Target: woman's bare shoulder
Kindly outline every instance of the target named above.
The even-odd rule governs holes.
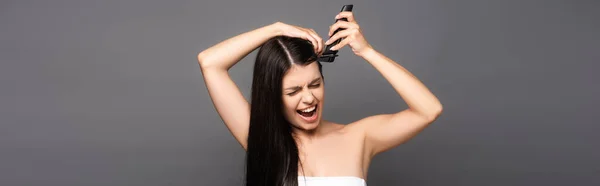
[[[360,127],[358,127],[359,125],[354,124],[355,122],[347,124],[342,124],[334,122],[328,121],[324,121],[324,123],[327,127],[326,128],[328,132],[333,134],[348,135],[360,135],[361,133],[361,129],[357,129]]]

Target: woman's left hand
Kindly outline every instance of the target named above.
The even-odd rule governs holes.
[[[354,17],[352,12],[341,12],[334,18],[337,19],[346,18],[348,21],[339,20],[330,27],[329,33],[330,39],[324,44],[328,45],[340,38],[343,38],[340,43],[330,48],[332,50],[338,50],[344,46],[349,45],[352,50],[356,55],[361,56],[368,50],[372,49],[371,45],[367,42],[363,35],[361,30]],[[345,27],[345,30],[338,31],[335,35],[331,36],[336,29]]]

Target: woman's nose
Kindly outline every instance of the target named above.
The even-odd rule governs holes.
[[[303,99],[302,97],[303,103],[304,103],[308,105],[314,104],[313,103],[315,99],[314,96],[311,91],[305,91],[303,95]]]

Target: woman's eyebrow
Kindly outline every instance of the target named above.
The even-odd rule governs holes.
[[[285,90],[294,90],[301,89],[301,86],[295,86],[291,87],[285,88]],[[322,79],[320,78],[322,77],[319,77],[315,79],[310,82],[309,84],[312,84],[317,82]]]
[[[319,81],[320,79],[321,81],[321,77],[319,77],[315,79],[310,82],[310,84],[312,84]]]
[[[291,87],[284,89],[287,90],[294,90],[301,89],[301,87],[299,86],[293,86],[295,87]]]

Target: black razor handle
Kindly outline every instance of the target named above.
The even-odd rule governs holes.
[[[325,50],[319,58],[319,61],[324,62],[333,62],[338,55],[337,54],[338,50],[331,50],[330,48],[340,43],[342,39],[341,37],[340,39],[338,39],[332,43],[326,46]],[[346,11],[351,12],[353,8],[353,5],[351,4],[347,4],[349,5],[344,5],[341,10],[341,12],[342,12]],[[336,34],[338,31],[345,30],[344,28],[338,28],[333,32],[332,36]],[[341,20],[344,21],[349,21],[345,18],[341,18],[334,21],[337,22]]]

